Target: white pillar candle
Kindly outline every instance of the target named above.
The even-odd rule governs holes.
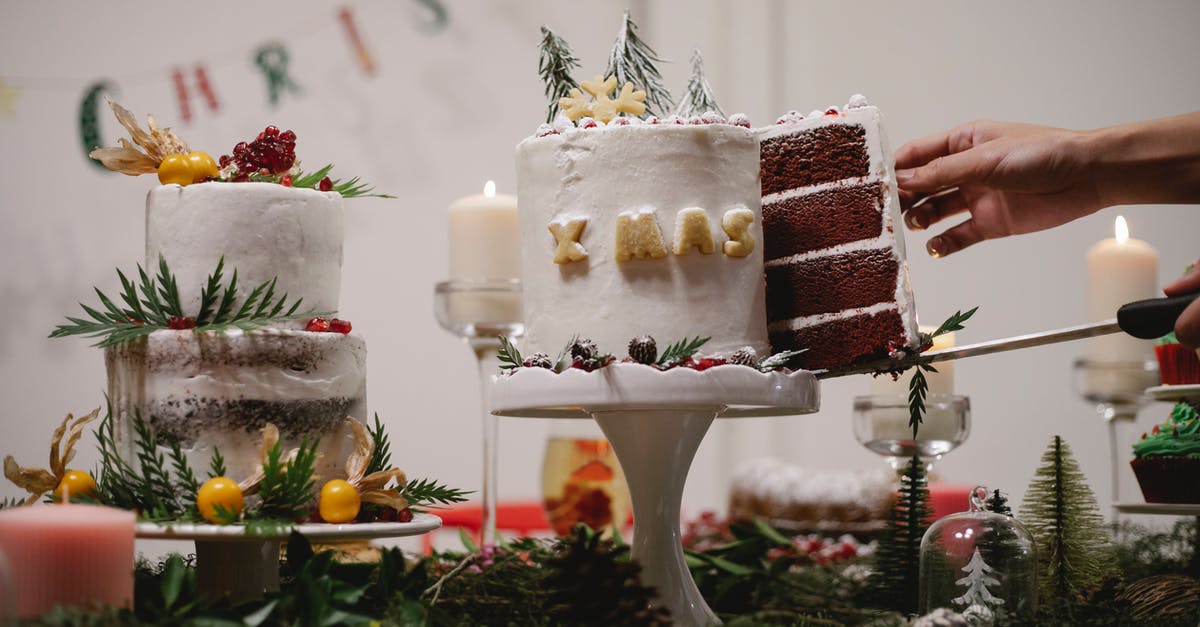
[[[1102,240],[1091,247],[1086,253],[1087,301],[1088,321],[1100,321],[1114,318],[1120,306],[1129,302],[1155,297],[1157,293],[1157,277],[1158,255],[1156,249],[1146,242],[1129,237],[1129,228],[1123,216],[1117,216],[1115,224],[1115,237]],[[1090,361],[1102,363],[1141,363],[1153,358],[1153,342],[1119,333],[1090,339],[1086,343],[1086,356]],[[1085,392],[1108,394],[1140,393],[1147,384],[1146,377],[1132,370],[1106,370],[1102,372],[1091,372],[1085,382]]]
[[[520,238],[517,217],[517,197],[496,193],[494,182],[488,180],[483,193],[464,197],[453,202],[448,209],[449,249],[449,276],[451,280],[470,282],[478,281],[519,279],[521,275],[521,259]],[[453,293],[449,303],[451,319],[464,323],[496,323],[519,322],[521,318],[521,303],[519,293]]]

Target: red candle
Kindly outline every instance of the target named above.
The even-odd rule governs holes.
[[[135,517],[133,512],[100,506],[76,504],[26,506],[0,511],[0,617],[11,614],[11,609],[2,607],[8,596],[2,592],[5,585],[15,592],[16,615],[21,618],[32,618],[45,613],[56,605],[109,605],[129,607],[133,596]]]

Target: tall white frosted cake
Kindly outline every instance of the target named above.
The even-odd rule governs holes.
[[[581,333],[605,350],[620,352],[634,335],[646,334],[668,340],[686,335],[712,337],[704,351],[725,354],[749,345],[760,354],[768,353],[759,181],[759,142],[750,129],[723,121],[716,123],[647,123],[636,118],[618,117],[608,124],[561,125],[520,142],[516,152],[523,257],[524,313],[527,332],[523,346],[552,354]]]

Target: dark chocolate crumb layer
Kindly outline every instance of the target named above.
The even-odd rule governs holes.
[[[175,437],[185,447],[192,445],[202,434],[216,432],[232,434],[240,433],[251,439],[261,438],[259,431],[269,423],[274,424],[286,438],[298,438],[306,434],[318,437],[336,430],[350,413],[356,403],[361,404],[361,399],[341,398],[281,401],[247,400],[224,400],[188,397],[151,401],[141,409],[143,417],[147,415],[160,443],[164,443]]]
[[[858,124],[835,123],[801,130],[795,134],[772,137],[761,142],[760,154],[761,164],[761,191],[764,196],[792,189],[850,178],[866,176],[869,170],[869,159],[865,140],[866,134],[864,127]]]
[[[795,359],[799,367],[805,369],[824,369],[850,364],[871,358],[885,356],[890,348],[907,345],[906,332],[899,312],[894,309],[874,314],[864,314],[841,319],[837,319],[796,330],[786,330],[769,333],[773,353],[785,350],[809,349]]]
[[[849,242],[880,237],[883,232],[884,187],[882,182],[873,182],[832,188],[763,205],[764,259],[769,260],[822,249]]]
[[[899,270],[899,260],[889,247],[843,253],[766,268],[766,302],[768,322],[865,307],[895,300]]]

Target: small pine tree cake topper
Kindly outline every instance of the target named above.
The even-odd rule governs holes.
[[[545,26],[541,26],[542,38],[540,46],[539,65],[539,75],[545,83],[545,93],[550,102],[548,108],[546,122],[552,122],[559,111],[559,100],[570,95],[570,92],[579,86],[570,73],[579,66],[579,61],[573,54],[567,42]]]
[[[637,27],[627,10],[622,16],[622,23],[612,49],[605,75],[615,77],[618,84],[632,83],[641,87],[645,92],[645,100],[649,114],[657,115],[669,111],[672,107],[672,97],[664,85],[656,64],[663,61],[652,48],[637,35]]]
[[[723,116],[725,115],[717,103],[713,92],[704,73],[703,62],[700,50],[696,47],[693,51],[691,60],[692,68],[690,77],[684,94],[676,107],[675,114],[681,116],[695,116],[710,112]]]

